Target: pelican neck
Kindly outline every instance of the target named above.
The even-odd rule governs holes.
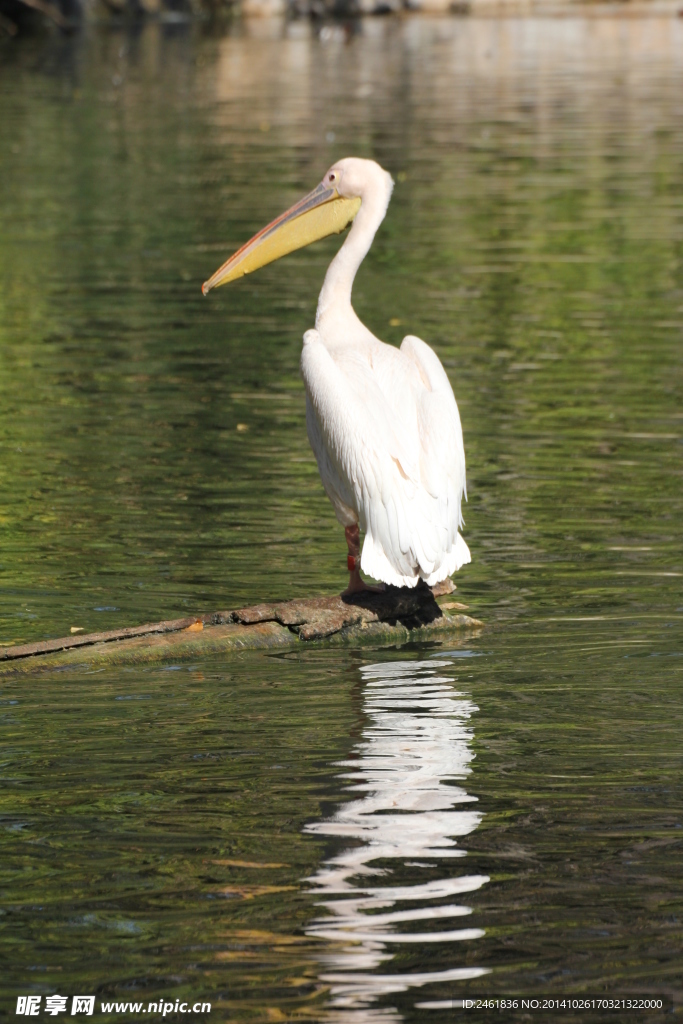
[[[374,239],[376,232],[384,218],[390,197],[372,193],[362,199],[361,207],[341,248],[328,268],[319,298],[316,316],[316,329],[321,330],[325,320],[351,316],[357,320],[351,301],[352,289],[356,274]]]

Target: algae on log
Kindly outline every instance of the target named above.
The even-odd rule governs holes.
[[[440,607],[436,599],[446,597],[456,589],[451,580],[430,588],[421,583],[414,589],[388,587],[380,593],[366,592],[349,596],[322,597],[267,604],[106,632],[69,637],[0,649],[0,675],[32,673],[39,670],[83,666],[91,668],[127,664],[141,664],[172,660],[186,660],[213,653],[276,647],[319,640],[340,644],[383,644],[431,638],[462,628],[479,629],[483,623],[466,615],[449,613],[455,608],[465,607],[446,602]]]

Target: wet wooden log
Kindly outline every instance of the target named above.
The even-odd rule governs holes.
[[[481,621],[459,613],[464,606],[445,600],[456,588],[451,580],[432,588],[422,584],[412,590],[389,587],[383,592],[276,602],[109,631],[68,637],[0,649],[0,676],[10,673],[29,673],[37,670],[83,666],[93,667],[190,659],[212,653],[274,647],[321,640],[344,644],[400,642],[410,638],[431,637],[456,630],[481,628]]]

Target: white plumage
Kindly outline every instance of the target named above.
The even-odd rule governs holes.
[[[421,577],[430,585],[441,581],[470,560],[470,553],[458,530],[463,525],[461,505],[465,490],[465,458],[459,414],[450,383],[436,354],[420,339],[407,335],[399,350],[380,341],[360,322],[352,307],[351,294],[355,275],[386,213],[393,186],[391,176],[373,161],[351,158],[337,162],[313,191],[260,231],[227,260],[202,287],[204,294],[322,237],[340,231],[353,221],[349,234],[327,272],[318,303],[315,329],[305,333],[301,367],[307,394],[307,427],[325,489],[345,530],[349,552],[350,594],[365,588],[359,572],[359,528],[365,532],[360,567],[374,578],[399,586],[414,587]]]
[[[470,560],[469,550],[458,529],[463,525],[461,505],[465,490],[465,457],[459,412],[448,377],[434,351],[416,336],[405,337],[399,350],[380,341],[360,322],[351,305],[352,281],[386,212],[393,185],[390,176],[372,161],[348,158],[331,167],[322,184],[335,187],[342,197],[361,197],[361,206],[346,240],[329,269],[320,296],[315,328],[304,335],[301,369],[306,389],[308,434],[325,488],[339,520],[346,528],[357,522],[365,533],[360,566],[369,575],[392,585],[414,587],[421,578],[431,585],[446,578]]]

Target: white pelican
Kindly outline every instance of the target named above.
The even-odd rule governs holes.
[[[307,395],[307,430],[325,489],[347,538],[350,581],[347,594],[366,589],[359,570],[390,585],[414,587],[420,578],[433,586],[470,561],[470,552],[458,529],[463,525],[461,503],[465,490],[465,456],[458,408],[446,372],[434,351],[416,336],[406,335],[399,349],[381,342],[359,320],[350,302],[354,278],[386,213],[393,187],[392,177],[372,160],[349,158],[335,162],[315,189],[248,241],[202,286],[203,293],[253,271],[301,247],[354,224],[340,250],[328,268],[318,302],[315,328],[304,333],[301,369]],[[361,556],[359,528],[365,535]]]

